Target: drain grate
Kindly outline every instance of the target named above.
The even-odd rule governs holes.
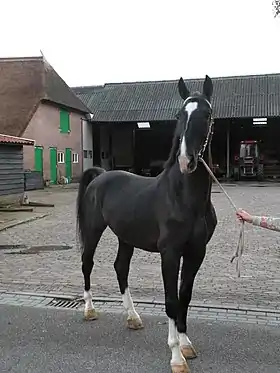
[[[22,244],[6,244],[2,245],[1,243],[0,248],[0,250],[5,250],[20,249],[26,248],[26,245]]]
[[[55,298],[56,299],[52,299],[47,305],[49,307],[59,308],[78,309],[81,307],[82,303],[82,302],[75,300],[71,300]]]

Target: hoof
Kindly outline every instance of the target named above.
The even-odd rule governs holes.
[[[89,309],[84,312],[84,318],[86,321],[90,321],[95,320],[98,318],[98,314],[96,310],[94,309]]]
[[[190,370],[187,364],[188,363],[183,363],[185,364],[179,364],[181,365],[177,364],[171,365],[172,373],[190,373]]]
[[[127,327],[130,329],[136,330],[143,329],[143,327],[144,327],[142,322],[141,319],[129,317],[127,320]]]
[[[181,346],[181,351],[185,359],[193,359],[197,357],[197,354],[193,346],[191,345],[187,345],[189,346]]]

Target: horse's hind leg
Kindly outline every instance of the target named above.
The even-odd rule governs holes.
[[[104,229],[96,229],[91,232],[90,240],[88,238],[84,244],[84,249],[82,255],[82,270],[84,277],[84,299],[85,303],[84,316],[85,320],[93,320],[97,319],[98,315],[93,306],[92,298],[92,294],[90,290],[90,277],[91,273],[94,263],[93,258],[95,251]]]
[[[127,244],[123,242],[119,239],[119,244],[117,257],[115,261],[114,266],[116,272],[120,290],[122,297],[123,301],[123,305],[127,312],[128,317],[127,322],[128,328],[133,329],[139,329],[144,328],[140,317],[136,311],[130,293],[128,285],[128,277],[130,264],[132,256],[134,251],[134,247]]]

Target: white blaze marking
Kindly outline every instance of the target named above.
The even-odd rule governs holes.
[[[95,307],[93,307],[92,299],[92,295],[91,291],[84,291],[85,308],[85,311],[91,310]]]
[[[184,333],[179,333],[179,339],[180,345],[181,347],[186,346],[191,346],[192,344],[190,340],[186,334]]]
[[[208,104],[211,109],[212,107],[212,106],[210,102],[205,98],[202,99]],[[185,105],[187,101],[193,98],[194,97],[190,97],[186,99],[184,103]]]
[[[181,142],[180,151],[180,156],[186,156],[186,146],[185,137],[184,135]]]
[[[189,114],[188,115],[186,126],[187,128],[187,125],[190,119],[192,113],[197,109],[198,105],[198,103],[196,102],[189,102],[191,103],[187,103],[185,107],[185,111]],[[186,145],[185,136],[183,136],[180,147],[180,156],[187,157],[187,150]]]
[[[196,110],[198,106],[198,102],[190,102],[186,104],[185,109],[185,110],[188,114],[187,124],[189,121],[190,117],[194,110]]]
[[[168,344],[172,354],[171,362],[171,366],[176,364],[180,365],[184,363],[185,359],[182,354],[180,348],[179,340],[176,326],[174,320],[170,319],[169,320],[169,325]]]
[[[132,298],[130,294],[129,288],[128,287],[125,291],[124,295],[122,296],[123,304],[123,305],[126,310],[128,314],[128,317],[130,317],[134,319],[140,319],[140,317],[136,311],[134,306]]]

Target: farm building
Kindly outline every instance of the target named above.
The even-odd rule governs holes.
[[[176,123],[175,116],[182,104],[177,88],[178,79],[171,81],[158,81],[123,83],[112,83],[99,86],[76,87],[72,89],[81,100],[91,110],[94,135],[94,163],[109,168],[135,169],[139,174],[143,169],[154,170],[155,174],[160,171],[162,163],[168,156],[173,133]],[[280,149],[277,141],[280,136],[280,74],[269,74],[265,75],[240,76],[213,78],[214,90],[212,102],[215,121],[212,145],[213,161],[227,177],[232,177],[235,163],[240,151],[241,141],[257,141],[264,164],[264,172],[267,177],[280,176]],[[201,90],[204,79],[186,79],[185,81],[191,91]]]
[[[86,126],[89,110],[80,100],[44,58],[44,56],[25,58],[0,58],[0,132],[8,135],[35,139],[35,147],[23,146],[24,169],[35,170],[41,173],[44,179],[56,184],[64,176],[69,181],[77,179],[82,171],[83,165],[82,128]]]
[[[15,194],[22,194],[24,191],[25,180],[24,179],[24,172],[23,149],[24,146],[29,146],[33,149],[35,141],[31,140],[12,136],[4,135],[0,134],[0,197],[3,196]]]

